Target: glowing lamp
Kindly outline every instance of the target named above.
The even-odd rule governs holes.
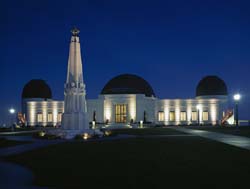
[[[83,139],[86,140],[90,137],[89,136],[88,133],[84,133],[83,135]]]
[[[200,104],[196,106],[196,107],[199,111],[202,107]]]
[[[239,94],[235,94],[233,97],[235,101],[239,101],[241,99],[241,95]]]
[[[238,113],[239,115],[238,110],[238,103],[241,98],[241,95],[238,93],[233,96],[235,103],[235,107],[234,111],[235,115],[235,124],[238,129],[239,123],[239,117]]]
[[[14,114],[15,113],[15,109],[14,108],[10,108],[9,110],[10,114]]]

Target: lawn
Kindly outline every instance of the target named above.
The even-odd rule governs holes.
[[[41,130],[26,130],[28,131],[23,130],[21,131],[8,132],[7,134],[4,132],[0,132],[0,137],[3,136],[31,136],[35,133],[39,132]]]
[[[214,126],[196,126],[192,127],[188,126],[184,128],[194,129],[210,131],[222,133],[227,134],[229,134],[243,136],[250,137],[250,126],[242,126],[237,129],[236,127],[230,127]]]
[[[34,185],[43,186],[61,188],[115,188],[117,189],[124,188],[128,189],[133,188],[207,188],[241,188],[249,186],[250,168],[250,152],[231,146],[197,137],[183,137],[173,137],[153,139],[140,138],[114,141],[90,142],[67,142],[28,152],[15,156],[8,157],[7,160],[21,164],[31,169],[35,176]]]
[[[0,148],[8,147],[24,144],[25,144],[30,142],[22,141],[8,140],[4,138],[0,138]]]
[[[34,127],[23,127],[19,128],[15,128],[14,130],[15,132],[26,131],[31,131],[37,129]],[[12,129],[10,128],[0,128],[0,133],[3,132],[12,132]]]
[[[185,133],[184,133],[170,129],[166,128],[141,128],[139,129],[113,129],[112,132],[114,134],[125,134],[141,136],[146,135],[174,135],[187,134]]]

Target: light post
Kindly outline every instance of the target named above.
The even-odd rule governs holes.
[[[197,116],[198,126],[200,126],[200,113],[201,105],[197,105],[196,108],[197,108],[197,112],[198,118]]]
[[[239,126],[238,110],[238,104],[241,98],[241,95],[240,94],[236,94],[233,96],[235,103],[235,111],[234,109],[235,117],[235,123],[237,129]]]
[[[13,116],[15,113],[16,112],[14,108],[11,108],[10,107],[9,112],[11,115],[11,130],[14,131],[13,122]]]

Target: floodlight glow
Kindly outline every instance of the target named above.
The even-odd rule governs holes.
[[[105,120],[111,120],[112,108],[111,102],[110,101],[106,101],[105,103],[104,101],[104,110]]]
[[[83,135],[83,139],[86,140],[90,137],[89,136],[88,133],[84,133]]]
[[[129,107],[130,119],[136,120],[136,100],[134,96],[133,99],[132,97],[129,103]]]
[[[216,124],[217,110],[216,105],[217,104],[210,104],[210,117],[213,125],[217,125]]]
[[[233,98],[234,98],[235,101],[239,101],[241,99],[241,95],[239,94],[235,94]]]
[[[95,121],[92,121],[92,128],[95,129],[95,125],[96,125]]]
[[[140,128],[143,128],[143,122],[144,121],[140,120]]]
[[[202,107],[200,104],[196,106],[196,107],[199,111]]]
[[[10,108],[12,109],[9,109],[10,114],[14,114],[15,113],[15,109],[14,108]]]

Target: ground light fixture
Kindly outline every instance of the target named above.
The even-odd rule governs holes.
[[[233,96],[233,97],[235,104],[234,115],[235,113],[235,123],[237,129],[239,126],[239,120],[238,116],[239,118],[238,113],[238,105],[241,98],[241,95],[238,93]]]
[[[143,128],[143,122],[144,121],[140,120],[140,128]]]

